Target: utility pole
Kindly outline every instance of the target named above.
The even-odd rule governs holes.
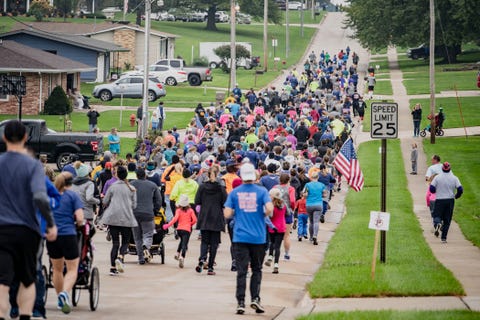
[[[304,0],[302,0],[301,3],[301,30],[300,34],[303,39],[304,35]]]
[[[431,144],[435,144],[435,134],[436,130],[435,115],[435,25],[434,4],[434,0],[430,0],[430,32],[429,55],[429,67],[430,89],[430,109],[431,121],[430,140]]]
[[[286,41],[285,45],[286,47],[286,51],[285,58],[287,59],[289,55],[289,10],[288,8],[289,4],[288,0],[286,0],[285,4],[286,6],[285,18],[286,22],[286,31],[285,33],[286,37]]]
[[[264,24],[263,41],[264,61],[264,72],[267,72],[268,68],[268,0],[264,0]]]
[[[231,89],[235,86],[236,82],[236,9],[235,0],[231,0],[231,5],[230,26],[231,30],[230,31],[230,82],[228,88],[229,92],[227,95],[231,92]]]
[[[141,130],[142,138],[147,134],[148,130],[148,113],[149,101],[148,97],[149,77],[149,46],[150,42],[151,6],[150,0],[145,0],[145,23],[144,62],[144,70],[143,93],[142,107],[143,111],[142,126]]]

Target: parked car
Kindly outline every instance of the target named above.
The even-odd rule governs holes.
[[[429,54],[429,49],[427,45],[425,44],[421,44],[421,45],[415,48],[409,48],[407,51],[407,57],[415,60],[421,58],[428,58]]]
[[[74,154],[78,155],[80,161],[93,161],[98,160],[103,150],[103,136],[100,134],[74,133],[58,133],[48,128],[45,120],[39,119],[25,119],[21,121],[27,128],[28,138],[26,144],[34,153],[37,157],[40,155],[47,155],[47,163],[56,163],[59,170],[62,170],[65,165],[70,162],[70,155]],[[2,138],[4,127],[8,120],[0,122],[0,152],[6,152],[6,145]]]
[[[175,16],[169,13],[164,11],[163,12],[159,12],[157,17],[157,21],[175,21]]]
[[[188,81],[191,86],[199,86],[204,81],[212,81],[213,79],[210,67],[187,67],[183,59],[162,59],[158,61],[157,60],[156,65],[160,65],[173,67],[173,68],[178,70],[182,70],[186,72]]]
[[[297,1],[291,1],[293,2],[288,2],[288,9],[291,10],[301,10],[302,8],[302,3]],[[303,5],[303,9],[307,8],[306,7],[304,3]]]
[[[196,11],[198,12],[194,12],[191,14],[190,21],[195,22],[204,22],[207,20],[208,14],[207,12],[201,11]]]
[[[247,14],[241,13],[237,13],[236,16],[236,22],[239,24],[251,24],[251,16]]]
[[[168,13],[174,16],[174,21],[180,21],[187,22],[191,21],[192,16],[192,12],[189,10],[185,8],[173,8],[169,10]]]
[[[277,0],[275,1],[277,5],[280,10],[286,10],[286,1],[284,0]]]
[[[187,72],[183,70],[178,70],[169,66],[165,65],[162,66],[158,65],[153,65],[149,67],[149,77],[153,77],[159,80],[157,81],[163,83],[170,86],[175,86],[179,83],[187,82]],[[129,71],[121,74],[120,78],[131,76],[143,76],[143,70],[137,70],[135,71]]]
[[[229,16],[226,12],[222,11],[217,11],[215,14],[215,22],[229,22]]]
[[[143,77],[140,75],[131,75],[122,78],[112,83],[98,85],[94,87],[92,94],[95,98],[98,98],[103,101],[108,101],[122,96],[126,98],[143,98]],[[162,83],[153,78],[149,80],[148,91],[148,101],[154,101],[159,98],[166,96],[166,91]]]

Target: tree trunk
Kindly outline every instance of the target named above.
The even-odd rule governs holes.
[[[457,62],[457,55],[461,53],[461,44],[456,44],[458,45],[445,46],[441,47],[440,52],[438,52],[438,56],[443,57],[443,59],[442,63],[452,64]]]
[[[208,16],[207,21],[206,30],[215,31],[217,31],[217,29],[215,21],[216,5],[213,5],[208,8]]]

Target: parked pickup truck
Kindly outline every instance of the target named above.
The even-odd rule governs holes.
[[[213,79],[212,73],[210,68],[206,67],[187,67],[183,59],[161,59],[154,64],[159,65],[168,65],[176,69],[180,69],[187,72],[187,77],[188,81],[191,86],[197,86],[201,85],[203,81],[212,81]]]
[[[27,119],[21,121],[26,126],[28,135],[26,146],[32,149],[37,156],[46,154],[48,163],[55,163],[60,171],[64,166],[70,162],[70,154],[76,154],[79,156],[79,160],[84,161],[93,161],[98,159],[103,151],[103,136],[100,134],[74,133],[58,133],[48,128],[47,127],[45,120]],[[0,152],[6,152],[6,145],[2,138],[4,127],[8,120],[0,122]]]

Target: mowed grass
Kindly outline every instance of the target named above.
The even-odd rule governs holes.
[[[411,195],[408,190],[404,169],[397,159],[402,159],[399,140],[389,140],[387,149],[387,211],[391,214],[390,229],[387,233],[386,252],[386,264],[381,264],[378,260],[375,281],[371,280],[371,266],[375,231],[368,229],[370,211],[378,211],[380,207],[380,169],[379,141],[373,141],[362,144],[359,149],[359,158],[365,178],[365,188],[360,192],[349,191],[346,201],[347,213],[329,244],[323,264],[308,287],[309,293],[314,298],[325,297],[420,296],[463,295],[464,291],[461,285],[446,268],[435,259],[423,236],[418,220],[413,212]]]
[[[436,58],[435,73],[435,91],[438,93],[442,91],[465,90],[477,90],[476,83],[476,77],[477,71],[473,70],[465,71],[445,71],[449,68],[460,68],[468,64],[473,64],[480,60],[480,47],[469,46],[468,50],[458,56],[458,63],[452,64],[443,64],[441,58]],[[399,59],[399,66],[403,73],[404,80],[403,82],[409,95],[416,94],[426,94],[430,92],[429,81],[429,61],[424,59],[414,60],[410,59],[403,55]]]
[[[451,163],[452,171],[460,180],[465,191],[461,198],[455,201],[455,207],[453,217],[460,227],[466,238],[476,246],[480,248],[480,211],[479,207],[480,199],[480,194],[478,191],[478,181],[480,181],[480,161],[478,161],[480,140],[480,136],[471,136],[467,138],[461,137],[437,138],[434,146],[425,140],[423,146],[428,159],[435,154],[440,155],[442,161],[447,161]]]
[[[135,138],[131,138],[121,137],[120,140],[120,155],[119,153],[120,158],[125,159],[127,153],[131,153],[134,154],[137,141]],[[104,146],[104,151],[109,150],[108,138],[105,136],[103,140]]]
[[[480,107],[480,101],[479,97],[459,97],[460,107],[456,98],[436,98],[436,113],[438,113],[439,108],[442,107],[446,117],[443,127],[446,128],[460,128],[464,126],[470,127],[471,126],[480,126],[480,114],[478,110]],[[430,112],[430,99],[412,99],[410,102],[411,107],[417,103],[421,103],[422,107],[422,120],[421,129],[425,128],[431,122],[426,118]],[[463,115],[463,121],[461,120]]]
[[[120,132],[135,131],[137,127],[130,127],[130,114],[136,114],[136,110],[123,110],[121,119],[119,110],[110,110],[99,113],[102,115],[98,118],[98,127],[102,133],[108,132],[115,126]],[[164,124],[164,129],[167,129],[176,126],[180,129],[187,127],[190,121],[194,116],[194,112],[167,112],[167,117]],[[50,129],[60,132],[64,132],[64,117],[57,115],[41,115],[31,116],[23,115],[22,118],[27,119],[44,119]],[[77,132],[88,132],[88,119],[85,112],[73,112],[71,115],[72,127],[72,131]],[[0,121],[8,119],[14,119],[18,117],[15,115],[0,115]]]
[[[297,318],[297,320],[383,320],[387,319],[392,320],[415,320],[419,319],[426,320],[472,320],[480,318],[480,313],[468,310],[451,310],[445,311],[441,310],[429,311],[404,311],[387,310],[383,311],[363,311],[341,312],[333,312],[317,313]]]

